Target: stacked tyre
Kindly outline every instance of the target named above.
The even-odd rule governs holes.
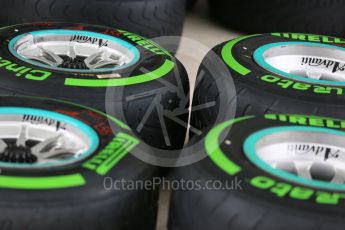
[[[289,32],[319,34],[333,36],[344,37],[345,33],[343,19],[343,13],[345,6],[343,1],[338,1],[292,0],[268,0],[264,1],[222,0],[208,0],[211,14],[219,22],[230,28],[247,33],[264,33],[288,31]]]
[[[93,0],[66,0],[58,1],[50,0],[46,1],[32,0],[26,0],[24,5],[21,0],[5,0],[2,4],[3,7],[0,10],[0,26],[7,26],[17,24],[41,22],[70,22],[108,26],[114,28],[128,29],[132,32],[148,38],[152,38],[160,36],[181,36],[184,21],[186,0],[176,0],[172,1],[166,0],[132,0],[128,1],[114,0],[97,1]],[[193,4],[188,1],[188,5]]]
[[[344,212],[342,211],[345,176],[343,160],[344,149],[344,120],[345,116],[344,97],[345,76],[344,71],[344,39],[318,35],[293,33],[273,33],[244,36],[218,45],[206,56],[200,68],[193,100],[193,108],[201,108],[208,103],[216,105],[192,110],[191,126],[204,132],[201,136],[194,136],[194,143],[201,142],[202,149],[191,147],[191,152],[203,151],[206,157],[198,163],[176,170],[176,178],[189,182],[195,182],[191,189],[181,189],[173,192],[172,203],[170,211],[170,229],[272,229],[342,229]],[[229,69],[230,75],[216,74],[209,70],[210,61],[216,54]],[[222,102],[222,98],[231,88],[222,86],[232,83],[237,95]],[[227,109],[235,103],[236,112],[233,118]]]
[[[0,30],[0,38],[2,42],[0,65],[1,84],[0,121],[1,130],[0,149],[0,193],[6,198],[0,204],[1,218],[4,228],[19,229],[28,228],[45,229],[49,226],[56,229],[154,229],[157,215],[158,185],[142,186],[137,183],[147,183],[162,175],[157,167],[139,160],[137,155],[145,156],[154,149],[163,150],[177,150],[183,147],[186,135],[189,101],[185,99],[189,93],[189,83],[187,74],[182,64],[165,49],[141,36],[121,29],[83,24],[67,23],[32,23],[5,27]]]
[[[344,118],[344,81],[342,77],[344,64],[340,56],[345,50],[343,46],[345,40],[328,36],[292,33],[271,33],[273,34],[251,35],[237,38],[217,46],[210,52],[201,65],[199,71],[205,73],[205,77],[197,79],[198,86],[195,90],[193,105],[195,106],[211,102],[221,103],[218,95],[229,89],[219,87],[226,83],[218,83],[217,81],[227,82],[226,76],[219,80],[218,75],[211,74],[206,70],[208,55],[217,55],[226,65],[232,76],[228,76],[234,83],[237,96],[236,116],[257,115],[268,113],[297,113]],[[200,129],[209,129],[213,126],[214,118],[223,111],[219,106],[215,106],[205,111],[201,110],[196,112],[192,119],[192,125]],[[205,89],[208,95],[213,95],[213,97],[203,97]]]
[[[143,163],[131,155],[132,150],[140,146],[140,140],[131,134],[129,127],[115,118],[109,118],[103,113],[94,109],[72,103],[57,100],[25,96],[2,96],[0,101],[1,145],[1,161],[0,192],[4,198],[0,203],[1,215],[1,222],[5,228],[16,229],[30,228],[37,229],[45,229],[49,226],[54,229],[136,229],[154,229],[157,209],[157,190],[131,190],[121,186],[120,181],[127,181],[149,180],[157,174],[157,168]],[[81,218],[76,222],[77,217]]]
[[[41,96],[70,101],[104,111],[108,109],[111,114],[126,122],[136,134],[153,147],[173,149],[182,147],[186,133],[186,128],[166,118],[165,111],[182,110],[188,106],[188,102],[180,103],[189,90],[189,83],[187,74],[182,64],[167,51],[156,44],[140,36],[127,31],[107,27],[65,23],[37,23],[5,27],[0,32],[0,39],[7,42],[2,43],[1,60],[1,71],[2,79],[1,88],[4,95],[9,93]],[[189,118],[186,113],[177,118],[185,121]]]

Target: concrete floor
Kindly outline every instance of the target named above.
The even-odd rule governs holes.
[[[209,15],[207,0],[199,0],[195,7],[188,13],[186,19],[181,44],[176,56],[183,63],[187,70],[191,81],[192,87],[193,88],[198,69],[201,62],[203,58],[207,53],[211,49],[215,46],[225,41],[230,40],[241,35],[240,33],[232,31],[224,27],[213,20]]]
[[[197,71],[202,60],[209,50],[218,44],[241,35],[240,33],[230,31],[230,30],[221,26],[211,19],[207,7],[207,0],[199,0],[196,6],[188,13],[184,28],[183,36],[180,47],[176,55],[179,60],[183,63],[187,70],[190,79],[191,89],[194,89],[195,80],[197,75]],[[167,225],[170,196],[170,191],[164,191],[160,192],[159,210],[158,215],[157,230],[167,230]]]

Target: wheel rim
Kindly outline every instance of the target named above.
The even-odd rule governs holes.
[[[9,44],[9,49],[12,54],[18,58],[30,64],[50,69],[64,71],[89,73],[113,71],[131,66],[139,60],[140,56],[138,49],[129,43],[121,39],[112,36],[94,32],[71,30],[64,30],[45,30],[35,31],[19,35],[12,39]]]
[[[338,131],[322,128],[293,126],[291,127],[282,127],[266,129],[253,134],[247,138],[244,144],[244,150],[247,157],[256,165],[265,171],[288,180],[307,185],[320,188],[327,188],[345,190],[345,133]]]
[[[345,85],[345,49],[340,47],[330,45],[306,42],[278,42],[265,45],[254,51],[254,59],[260,66],[269,71],[286,77],[301,81],[329,85]]]
[[[63,166],[73,164],[86,158],[92,154],[97,148],[99,141],[97,134],[93,129],[84,123],[71,117],[64,115],[55,112],[37,109],[16,107],[4,107],[0,109],[0,167],[11,168],[39,168]]]

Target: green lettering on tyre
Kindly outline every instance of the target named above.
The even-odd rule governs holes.
[[[314,89],[314,93],[323,94],[332,94],[334,91],[336,95],[343,95],[343,89],[338,87],[333,87],[327,86],[329,87],[317,86],[313,86],[315,87]]]
[[[261,80],[267,82],[271,83],[275,83],[281,80],[281,78],[277,76],[267,75],[265,75],[261,77]]]
[[[168,51],[164,49],[153,41],[150,41],[136,34],[123,30],[118,30],[118,32],[122,33],[122,35],[126,37],[140,46],[146,49],[155,54],[160,55],[166,55],[170,57],[172,57],[172,56]]]
[[[40,70],[34,70],[30,71],[30,73],[26,74],[25,78],[30,80],[34,80],[41,81],[46,80],[50,75],[51,77],[51,72],[44,71]]]
[[[262,176],[258,176],[250,180],[250,184],[255,187],[257,188],[264,189],[269,189],[273,186],[274,186],[276,182],[272,179],[268,177]]]
[[[308,200],[312,198],[314,194],[314,190],[312,189],[301,187],[297,187],[299,186],[294,187],[290,184],[286,183],[277,182],[273,179],[265,176],[256,176],[250,180],[250,185],[251,185],[256,188],[263,190],[268,190],[275,195],[280,198],[286,197],[287,195],[291,198],[297,200]]]
[[[271,75],[265,75],[260,77],[260,81],[261,80],[267,83],[274,84],[281,87],[282,89],[286,89],[290,88],[301,91],[305,91],[310,89],[314,90],[312,92],[316,94],[331,94],[342,95],[343,93],[343,89],[338,87],[331,87],[327,86],[327,87],[308,84],[308,83],[297,82],[293,80],[289,79],[284,79],[280,77]]]
[[[25,73],[24,78],[31,80],[41,81],[45,80],[51,76],[52,74],[51,72],[47,71],[40,70],[34,69],[29,68],[25,66],[21,66],[12,62],[8,60],[6,60],[0,57],[0,63],[1,61],[0,68],[5,67],[5,71],[6,70],[15,74],[16,77],[21,77]]]
[[[311,34],[295,33],[271,33],[272,36],[282,37],[290,39],[305,41],[315,42],[319,42],[335,44],[345,44],[345,39],[338,38],[327,36]]]
[[[278,183],[273,187],[272,187],[270,191],[276,195],[276,196],[281,197],[285,197],[291,190],[292,189],[292,185],[285,183]]]
[[[124,133],[119,133],[106,147],[89,160],[83,164],[83,167],[94,171],[100,175],[105,175],[125,156],[136,146],[140,143],[136,138]]]
[[[275,114],[266,114],[264,115],[265,119],[274,120],[278,120],[282,122],[289,122],[287,123],[302,125],[307,126],[320,127],[334,129],[344,129],[345,127],[345,120],[329,118],[325,117],[313,116],[295,115]]]
[[[317,204],[328,205],[338,205],[341,200],[345,200],[345,193],[332,193],[321,191],[314,191],[313,189],[300,187],[294,187],[290,184],[286,183],[276,182],[275,180],[265,176],[256,176],[250,180],[250,185],[258,189],[263,190],[268,190],[279,198],[283,198],[288,196],[293,199],[298,200],[309,200],[315,196],[315,201]]]
[[[293,84],[292,87],[292,88],[297,90],[304,91],[309,90],[307,89],[311,88],[311,85],[306,83],[303,83],[297,82]]]
[[[331,193],[322,191],[320,191],[316,193],[316,202],[320,204],[335,205],[340,204],[338,203],[342,200],[340,199],[345,199],[345,194],[343,193]]]
[[[294,199],[301,200],[308,200],[313,196],[314,192],[314,190],[312,189],[300,187],[295,187],[291,190],[290,195],[290,197]]]

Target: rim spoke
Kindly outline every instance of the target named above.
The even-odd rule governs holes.
[[[61,154],[69,154],[74,155],[77,151],[76,149],[58,148],[57,147],[58,141],[62,136],[60,133],[59,135],[49,138],[31,148],[32,154],[36,156],[38,161],[40,162]]]
[[[32,52],[29,54],[22,53],[22,55],[23,55],[30,59],[39,61],[46,64],[51,66],[56,67],[62,64],[63,63],[63,59],[56,54],[48,50],[41,46],[37,46],[38,50],[34,53]]]
[[[334,177],[331,181],[331,183],[336,183],[341,184],[345,183],[345,175],[344,177],[345,173],[344,170],[342,170],[338,168],[334,168],[335,172],[335,176]]]
[[[318,80],[322,80],[337,81],[344,81],[344,77],[336,75],[333,75],[332,77],[325,75],[321,74],[323,73],[312,71],[306,71],[306,76],[309,78]]]
[[[0,139],[0,153],[4,152],[7,147],[7,146],[6,142],[2,139]]]
[[[324,76],[326,77],[323,76],[319,79],[323,80],[336,81],[344,81],[345,79],[344,77],[336,75],[335,75],[331,77]]]
[[[19,39],[14,47],[15,50],[19,53],[23,53],[30,47],[36,46],[36,43],[33,35],[28,33],[29,34],[24,35],[23,37]]]
[[[44,48],[44,47],[37,44],[36,43],[35,37],[31,34],[26,34],[28,35],[23,36],[17,43],[15,47],[14,47],[20,55],[24,56],[29,59],[35,60],[51,66],[56,67],[63,63],[63,59],[56,54]]]
[[[75,45],[70,45],[68,53],[68,56],[73,59],[75,59],[77,57]]]
[[[44,152],[40,153],[37,157],[39,162],[43,161],[44,160],[48,159],[61,154],[69,154],[74,155],[76,151],[75,149],[66,149],[60,148],[62,149],[58,149],[47,151],[49,152]]]
[[[56,145],[56,144],[58,140],[62,135],[60,133],[59,135],[49,138],[40,143],[37,144],[31,148],[32,154],[33,154],[37,157],[39,157],[39,156],[44,149],[49,148],[49,146],[50,146],[54,147],[52,146]]]
[[[306,71],[306,76],[309,78],[313,79],[320,80],[322,76],[322,73],[317,72],[313,71]]]
[[[312,179],[311,173],[310,171],[311,167],[313,164],[313,162],[294,162],[298,176],[306,179]]]
[[[100,68],[105,66],[110,65],[120,66],[125,64],[127,60],[127,59],[123,57],[120,55],[113,54],[104,50],[103,50],[99,52],[91,55],[84,60],[84,62],[89,69],[93,69]]]
[[[18,139],[17,138],[16,145],[19,146],[25,146],[27,138],[27,127],[23,125],[22,127],[21,125],[21,128]]]
[[[41,56],[39,57],[41,61],[46,62],[47,64],[55,67],[61,65],[63,63],[63,59],[56,54],[48,50],[41,46],[39,48],[41,52]]]

